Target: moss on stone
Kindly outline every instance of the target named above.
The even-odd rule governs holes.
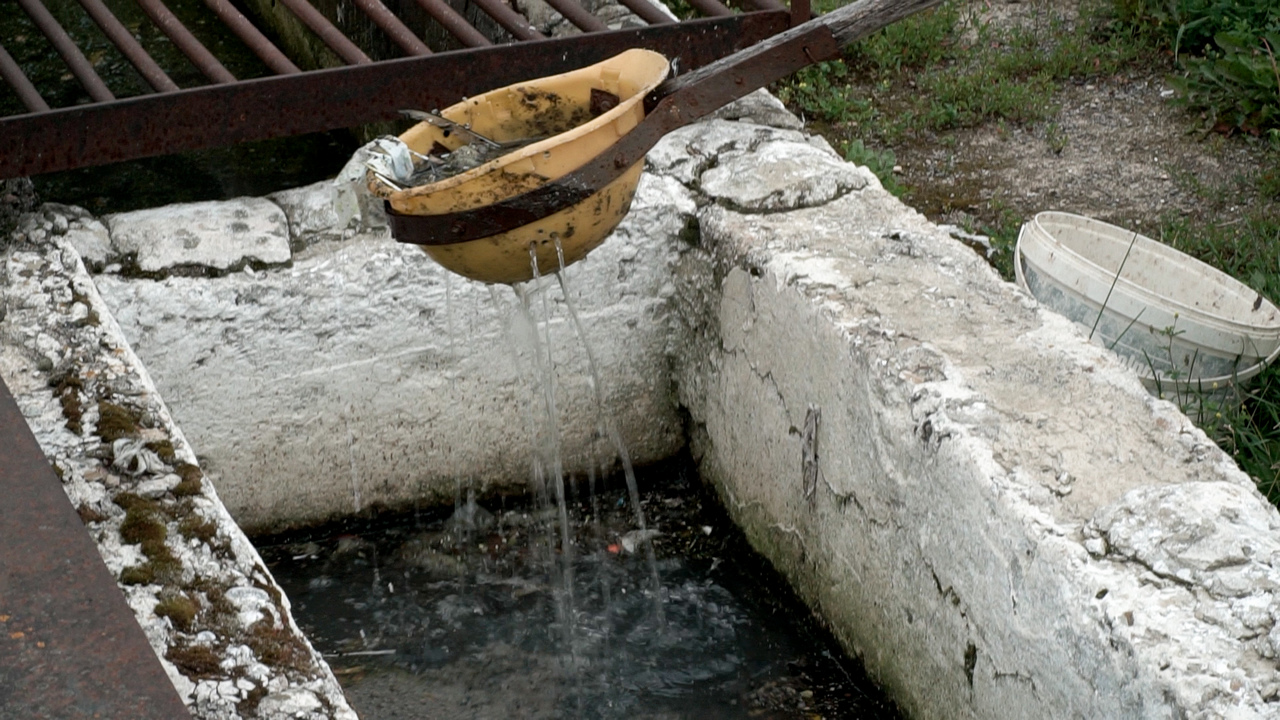
[[[283,626],[277,628],[270,619],[265,618],[253,624],[249,629],[247,643],[261,662],[273,667],[294,669],[300,671],[307,671],[310,665],[310,656],[300,639]]]
[[[221,659],[218,654],[208,645],[197,645],[171,646],[164,656],[188,677],[195,679],[201,679],[222,676]]]
[[[166,439],[153,441],[146,443],[146,447],[156,454],[164,463],[172,465],[176,460],[174,447],[170,441]]]
[[[205,519],[197,514],[193,513],[183,518],[179,523],[178,529],[183,536],[203,542],[207,544],[217,535],[217,524]]]
[[[155,577],[155,571],[151,564],[149,562],[139,565],[126,567],[121,571],[120,582],[126,585],[142,585],[154,583]]]
[[[162,596],[154,609],[157,616],[169,618],[175,628],[184,632],[189,632],[200,609],[198,602],[186,594],[181,592]]]
[[[112,444],[116,439],[137,437],[139,430],[139,418],[137,414],[120,405],[101,399],[98,403],[99,417],[97,432],[104,442]]]
[[[55,375],[49,379],[49,384],[63,409],[63,414],[67,422],[67,428],[77,436],[83,433],[83,404],[81,400],[82,380],[73,368]]]
[[[77,513],[83,523],[87,525],[91,523],[100,522],[106,519],[106,516],[87,504],[81,504],[77,509]]]
[[[143,503],[136,503],[126,509],[126,516],[120,528],[120,533],[125,542],[133,544],[153,542],[163,543],[167,536],[167,528],[161,516],[159,509]]]
[[[181,482],[171,491],[176,497],[188,497],[200,494],[202,490],[202,482],[203,472],[197,467],[187,463],[180,463],[175,466],[175,471],[181,478]]]

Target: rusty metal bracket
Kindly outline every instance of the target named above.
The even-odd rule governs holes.
[[[140,720],[173,720],[190,716],[90,537],[5,384],[0,380],[0,497],[5,499],[0,515],[0,716],[8,718],[136,718]]]
[[[589,198],[638,162],[667,133],[703,117],[727,103],[820,60],[837,56],[841,48],[828,26],[816,24],[799,32],[791,31],[778,42],[767,41],[720,60],[694,73],[662,83],[645,101],[649,111],[644,120],[607,151],[568,175],[517,196],[474,210],[427,216],[398,214],[387,203],[386,208],[394,237],[400,242],[422,245],[446,245],[472,241],[512,230],[551,215]]]

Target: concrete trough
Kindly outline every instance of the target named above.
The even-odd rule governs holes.
[[[1151,398],[1122,363],[997,275],[973,252],[888,194],[869,171],[845,163],[766,95],[757,94],[708,121],[676,131],[652,151],[633,212],[604,247],[570,270],[571,292],[602,366],[606,405],[640,464],[689,448],[737,523],[912,718],[1257,718],[1279,716],[1280,516],[1236,466],[1171,404]],[[295,629],[287,604],[231,517],[253,532],[298,526],[379,508],[449,500],[464,481],[485,492],[520,487],[531,463],[528,361],[505,340],[515,296],[447,277],[416,250],[393,243],[370,211],[349,224],[337,210],[350,200],[323,184],[274,196],[97,218],[53,205],[28,218],[5,247],[1,370],[78,507],[158,653],[196,717],[353,717],[327,668]],[[607,460],[584,356],[567,319],[550,326],[570,468]],[[161,504],[178,568],[165,583],[127,574],[149,558],[120,537],[122,491]],[[133,410],[139,447],[104,444],[100,411],[90,397]],[[217,656],[202,675],[173,660],[173,649],[203,643]],[[287,668],[268,667],[259,635],[269,628],[295,652]],[[156,606],[179,592],[214,610],[185,622]],[[174,495],[177,464],[202,470],[206,480],[195,495]],[[73,423],[59,378],[75,369],[85,410]],[[163,439],[172,447],[154,463],[141,450]],[[182,513],[194,513],[217,529],[206,537]],[[546,289],[549,306],[563,301],[557,288]]]

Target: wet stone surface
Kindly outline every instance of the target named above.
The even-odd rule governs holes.
[[[898,718],[892,704],[871,684],[856,661],[850,661],[764,560],[754,554],[715,500],[704,494],[690,466],[674,463],[641,474],[648,533],[636,530],[621,480],[601,483],[593,497],[585,478],[572,487],[568,513],[572,563],[566,573],[557,509],[522,499],[502,499],[382,519],[360,526],[326,527],[303,534],[257,539],[260,551],[293,602],[295,615],[317,648],[325,654],[353,706],[364,720],[407,718]],[[650,563],[644,538],[651,534],[654,562]]]

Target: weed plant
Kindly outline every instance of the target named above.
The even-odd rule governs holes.
[[[1276,54],[1280,52],[1280,5],[1273,0],[1116,0],[1116,15],[1125,22],[1142,31],[1151,43],[1172,51],[1179,65],[1179,72],[1171,78],[1181,103],[1204,112],[1211,125],[1220,130],[1240,130],[1255,134],[1280,134],[1280,74]]]

